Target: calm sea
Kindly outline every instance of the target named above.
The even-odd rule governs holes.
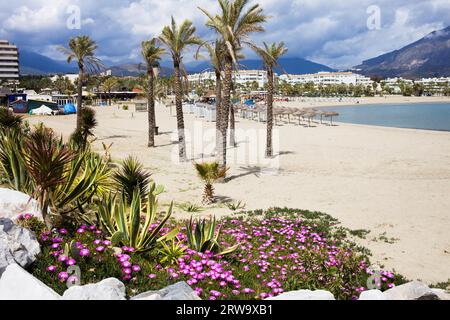
[[[371,105],[347,106],[332,107],[320,108],[326,110],[338,112],[341,115],[333,120],[338,122],[379,126],[405,128],[446,131],[450,131],[450,103],[415,103],[413,104]]]

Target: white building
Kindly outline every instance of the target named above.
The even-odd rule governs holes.
[[[55,82],[58,78],[59,77],[61,76],[65,78],[69,79],[69,81],[73,84],[75,84],[75,82],[78,78],[78,74],[66,74],[64,75],[56,75],[50,78],[51,80],[51,81]]]
[[[268,82],[267,72],[263,70],[240,70],[233,73],[233,80],[238,84],[244,85],[256,82],[261,89]],[[206,72],[188,75],[188,82],[195,82],[199,83],[207,81],[211,81],[215,83],[216,77],[215,72],[206,71]]]
[[[298,84],[315,83],[313,84],[317,86],[322,85],[322,86],[343,84],[350,85],[359,85],[368,86],[373,84],[373,81],[369,78],[362,75],[349,72],[320,72],[315,74],[289,75],[281,75],[279,79],[293,85]]]
[[[6,40],[0,40],[0,82],[5,81],[9,83],[18,83],[19,79],[19,54],[17,46],[11,44]]]

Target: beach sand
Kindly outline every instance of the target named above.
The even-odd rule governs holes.
[[[263,159],[252,161],[234,161],[230,153],[229,183],[215,185],[216,193],[220,201],[241,201],[246,204],[246,209],[263,209],[275,206],[297,208],[328,213],[341,221],[344,226],[355,229],[367,229],[371,231],[367,238],[358,242],[372,250],[374,262],[401,273],[409,279],[418,279],[431,283],[450,280],[450,132],[440,132],[340,124],[334,127],[317,124],[311,128],[290,124],[276,126],[275,137],[279,137],[279,156],[269,164]],[[102,153],[101,143],[114,143],[110,153],[116,161],[130,155],[138,157],[152,173],[157,183],[164,184],[167,191],[160,200],[166,204],[170,201],[200,203],[203,185],[196,176],[191,162],[180,165],[172,160],[177,153],[177,145],[170,139],[176,128],[176,119],[165,106],[157,106],[157,121],[161,135],[156,138],[157,148],[147,149],[147,114],[121,110],[116,107],[96,108],[99,124],[96,133],[95,149]],[[77,123],[74,115],[53,117],[29,117],[32,124],[42,121],[48,126],[68,137]],[[187,114],[185,118],[187,129],[191,132],[196,128],[214,128],[215,125]],[[257,122],[237,119],[237,127],[251,133],[255,129],[264,135],[265,125]],[[224,205],[218,204],[203,211],[201,215],[219,215],[230,214],[230,210]],[[237,151],[238,155],[247,154],[250,159],[254,145],[239,138]],[[389,100],[408,102],[432,101],[428,99],[402,98],[396,99],[373,98],[360,99],[372,103]],[[213,150],[197,151],[193,157],[198,161]],[[176,217],[186,217],[190,215],[177,208]],[[279,171],[264,170],[268,165],[278,165]],[[432,100],[450,100],[436,98]]]

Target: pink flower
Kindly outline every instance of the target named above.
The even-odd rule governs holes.
[[[59,229],[59,233],[63,235],[65,235],[69,232],[65,229],[63,228],[61,229]]]
[[[64,256],[60,256],[58,259],[58,261],[63,262],[67,261],[69,258],[68,257],[63,255]]]
[[[88,249],[84,248],[85,249],[81,249],[80,252],[80,256],[85,257],[89,256],[90,252]]]
[[[67,260],[66,263],[67,266],[72,266],[76,264],[76,260],[75,260],[71,258]]]
[[[69,276],[67,272],[60,272],[58,275],[58,279],[61,281],[66,281],[69,277]]]
[[[127,275],[130,275],[132,272],[133,271],[129,268],[125,268],[124,270],[123,268],[123,273]]]
[[[52,272],[56,271],[56,266],[50,265],[52,266],[47,267],[47,271]]]
[[[141,271],[141,270],[140,266],[136,265],[134,265],[133,264],[132,269],[133,272],[137,272]]]
[[[148,277],[150,279],[155,279],[157,277],[156,274],[149,274]]]
[[[104,252],[105,248],[102,246],[98,246],[95,250],[100,253]]]

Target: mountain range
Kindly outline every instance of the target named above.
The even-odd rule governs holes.
[[[423,38],[411,44],[400,49],[363,62],[361,65],[354,67],[362,73],[369,76],[415,78],[429,77],[450,76],[450,26],[442,30],[432,32]]]
[[[442,30],[435,31],[421,39],[405,47],[365,61],[360,65],[356,66],[353,70],[368,76],[417,78],[426,77],[450,76],[450,26]],[[20,50],[21,75],[45,75],[78,72],[75,64],[70,65],[63,61],[54,60],[34,52]],[[275,71],[279,73],[299,74],[314,73],[321,71],[335,71],[330,67],[300,58],[282,58],[279,62],[282,67]],[[116,65],[112,63],[106,63],[107,68],[111,70],[114,76],[136,76],[145,72],[145,65],[133,62]],[[185,64],[185,68],[188,73],[198,73],[212,68],[208,61],[194,61]],[[240,69],[262,69],[263,65],[260,59],[247,59],[240,61]],[[169,60],[161,63],[161,75],[166,76],[172,74],[173,69]]]
[[[20,67],[22,75],[42,75],[68,73],[76,73],[77,69],[74,64],[70,65],[63,61],[54,60],[34,52],[20,50]],[[277,72],[282,73],[284,72],[293,74],[314,73],[321,71],[333,71],[332,68],[301,58],[282,58],[279,63],[281,67]],[[117,76],[137,76],[145,72],[147,67],[142,63],[126,63],[117,65],[113,65],[106,63],[108,69],[112,71],[112,75]],[[211,64],[207,61],[193,61],[185,64],[186,73],[196,73],[211,69]],[[240,69],[262,69],[263,65],[262,61],[257,59],[249,59],[240,61]],[[161,75],[166,76],[173,73],[173,69],[169,61],[163,61],[160,69]]]

